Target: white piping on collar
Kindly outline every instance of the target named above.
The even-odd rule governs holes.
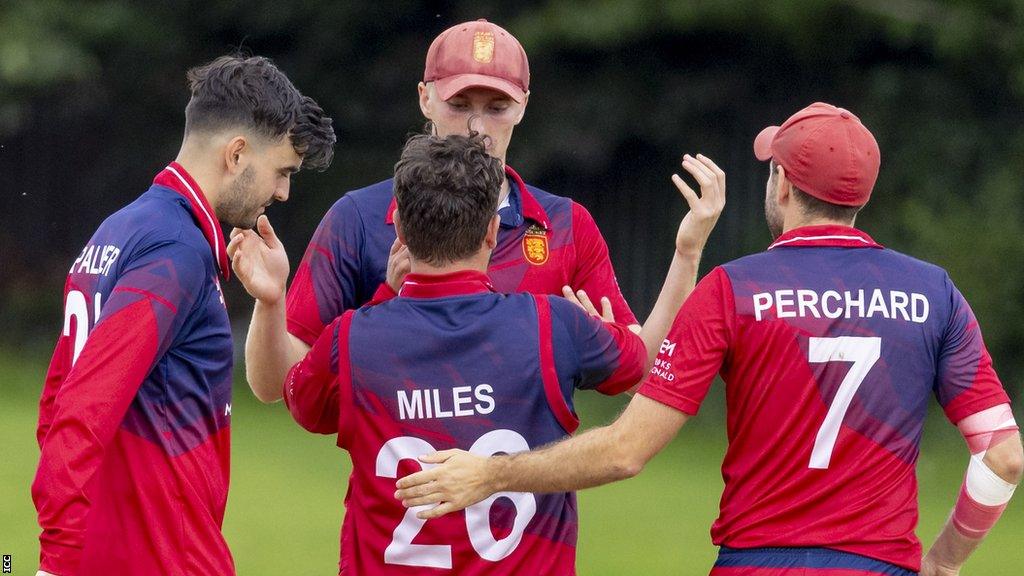
[[[812,236],[808,237],[800,236],[776,242],[769,246],[769,249],[782,245],[798,241],[836,240],[841,240],[860,241],[866,245],[870,245],[873,243],[859,236],[831,235],[825,236]]]
[[[214,239],[213,246],[215,255],[215,259],[219,268],[221,262],[220,258],[219,249],[220,240],[219,235],[219,224],[209,213],[206,209],[203,203],[196,192],[188,182],[182,176],[176,169],[169,165],[166,168],[171,171],[188,190],[191,194],[196,204],[206,217],[210,224],[214,235]]]
[[[402,286],[398,292],[398,296],[402,296],[405,294],[403,294],[406,285],[415,286],[417,286],[421,284],[419,283],[414,281],[404,280]]]

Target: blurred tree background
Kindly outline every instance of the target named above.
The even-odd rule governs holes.
[[[713,157],[728,172],[728,206],[705,255],[703,270],[766,246],[770,240],[762,213],[767,167],[754,159],[751,144],[758,131],[818,99],[851,109],[873,130],[882,149],[882,168],[872,201],[857,222],[881,243],[945,266],[974,307],[1005,385],[1019,399],[1024,371],[1024,241],[1024,0],[566,0],[386,1],[74,0],[0,0],[0,394],[5,462],[0,471],[0,552],[15,555],[15,574],[34,572],[37,528],[28,489],[35,467],[34,410],[47,358],[61,325],[62,288],[67,269],[102,219],[143,192],[181,145],[188,68],[237,50],[268,56],[334,117],[339,140],[334,164],[325,174],[298,174],[288,204],[271,207],[270,216],[296,264],[322,214],[345,192],[389,177],[405,138],[424,126],[415,99],[428,45],[439,32],[458,22],[484,17],[513,31],[530,55],[532,77],[530,105],[509,149],[509,161],[530,183],[577,200],[591,210],[608,242],[623,291],[641,319],[648,313],[666,272],[683,203],[669,181],[685,151]],[[294,425],[280,405],[258,406],[240,381],[236,386],[232,492],[225,529],[242,573],[330,573],[337,559],[337,531],[347,465],[330,438],[314,439]],[[718,466],[725,443],[720,392],[696,421],[638,479],[581,494],[580,574],[662,573],[705,574],[715,552],[706,539],[721,488]],[[957,433],[935,413],[921,458],[922,535],[926,545],[947,516],[966,463]],[[1020,574],[1021,506],[1012,506],[965,574]],[[224,285],[237,336],[243,337],[252,303],[236,281]],[[580,398],[587,425],[611,419],[622,400]]]
[[[576,199],[591,210],[608,241],[623,290],[641,318],[650,309],[668,264],[674,230],[684,206],[667,179],[684,152],[701,152],[714,158],[729,174],[729,205],[705,257],[705,268],[766,246],[769,240],[762,213],[766,167],[752,158],[751,140],[764,125],[777,124],[804,105],[819,99],[854,110],[875,133],[882,151],[882,169],[873,200],[857,222],[883,244],[944,265],[975,307],[1000,372],[1012,393],[1019,392],[1024,360],[1019,351],[1024,335],[1024,225],[1021,184],[1024,179],[1024,1],[861,0],[543,1],[381,2],[183,0],[154,2],[47,0],[7,0],[0,5],[0,247],[2,251],[0,342],[8,350],[41,354],[52,345],[59,326],[62,284],[68,265],[103,218],[145,190],[152,176],[174,157],[180,143],[186,94],[185,69],[237,49],[272,57],[302,91],[316,98],[334,118],[339,139],[335,163],[326,174],[299,174],[288,203],[269,212],[296,263],[321,215],[343,192],[387,178],[405,137],[423,126],[415,98],[426,50],[434,35],[458,21],[486,17],[515,33],[529,52],[532,76],[530,106],[509,150],[509,162],[533,184]],[[235,282],[228,294],[233,318],[244,327],[250,302]]]

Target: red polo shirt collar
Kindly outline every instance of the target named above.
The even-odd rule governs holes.
[[[522,208],[522,213],[525,219],[532,220],[546,230],[550,230],[550,220],[545,210],[536,199],[529,191],[526,185],[518,173],[506,164],[505,169],[506,174],[515,182],[519,191]]]
[[[185,198],[188,202],[195,220],[208,242],[219,270],[226,280],[230,278],[230,269],[226,252],[226,247],[224,235],[216,216],[199,185],[179,163],[172,162],[154,178],[154,184],[174,190]]]
[[[856,228],[839,225],[819,225],[795,228],[783,234],[768,247],[769,250],[779,247],[818,247],[883,248],[876,242],[866,233]]]
[[[496,292],[487,275],[481,272],[472,270],[464,270],[441,275],[407,274],[398,296],[417,298],[435,298]]]
[[[531,220],[541,226],[546,230],[550,230],[550,221],[545,210],[529,191],[519,174],[509,166],[507,164],[504,168],[506,175],[513,180],[519,192],[522,208],[523,218]],[[385,223],[390,225],[393,224],[393,215],[397,208],[397,200],[393,197],[386,213]]]

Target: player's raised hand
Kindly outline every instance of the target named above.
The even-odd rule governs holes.
[[[609,297],[602,297],[601,302],[602,310],[598,311],[586,292],[582,289],[574,292],[570,286],[567,285],[562,287],[562,293],[563,297],[575,304],[590,315],[600,319],[605,322],[615,322],[615,317]]]
[[[421,457],[421,463],[438,465],[406,476],[396,482],[397,489],[395,496],[407,508],[436,505],[418,512],[417,517],[421,519],[436,518],[468,507],[490,496],[494,491],[491,487],[492,479],[487,471],[487,459],[462,450],[445,450]]]
[[[233,228],[227,250],[233,270],[247,291],[251,296],[268,304],[274,304],[284,297],[288,274],[290,269],[287,254],[265,215],[261,215],[256,222],[257,231]]]
[[[388,284],[395,293],[398,293],[406,275],[411,271],[411,262],[408,247],[400,242],[397,236],[390,249],[386,270],[386,280]]]
[[[690,210],[683,219],[678,230],[676,240],[676,250],[684,257],[699,257],[725,205],[726,195],[725,173],[710,159],[700,154],[693,156],[687,154],[683,156],[682,166],[697,182],[700,188],[700,196],[677,174],[672,174],[672,181],[686,200]]]

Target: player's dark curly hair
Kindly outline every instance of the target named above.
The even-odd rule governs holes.
[[[415,258],[433,265],[442,265],[470,257],[480,249],[489,223],[496,212],[500,189],[504,180],[504,170],[500,160],[487,154],[483,137],[472,132],[469,136],[453,135],[444,138],[427,134],[416,135],[409,138],[395,167],[394,188],[402,230],[410,252]]]
[[[302,95],[284,74],[269,59],[258,56],[222,56],[209,63],[189,70],[187,76],[192,96],[186,108],[185,136],[195,132],[216,132],[224,129],[242,127],[274,142],[287,134],[296,152],[303,157],[302,168],[323,170],[330,165],[336,140],[331,119],[313,99]]]

